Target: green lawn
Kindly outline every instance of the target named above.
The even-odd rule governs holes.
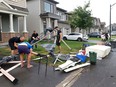
[[[90,45],[94,43],[83,42],[73,41],[65,41],[67,44],[68,45],[72,48],[72,50],[68,49],[68,48],[62,41],[61,45],[62,49],[61,53],[65,54],[69,54],[71,52],[78,52],[78,49],[79,51],[82,47],[82,44],[87,43],[85,44],[90,44]],[[44,50],[46,49],[42,47],[41,44],[49,43],[53,43],[51,42],[46,41],[42,41],[38,43],[38,48],[36,48],[32,49],[36,52],[43,54],[48,54],[48,51]],[[6,56],[10,55],[10,51],[9,47],[4,47],[6,48],[0,48],[0,55],[5,56]],[[54,59],[50,58],[49,58],[49,64],[51,64],[51,61]],[[56,54],[58,51],[57,46],[56,45],[55,52]],[[33,56],[32,58],[37,58],[37,56]],[[43,60],[45,64],[45,62],[47,60]],[[58,62],[57,64],[59,64]]]
[[[70,50],[62,41],[61,46],[62,48],[61,53],[66,54],[70,53],[71,52],[78,52],[78,49],[79,51],[82,47],[82,44],[85,44],[83,43],[87,44],[91,44],[93,43],[85,42],[71,41],[65,41],[67,44],[72,50]],[[40,45],[44,43],[50,43],[54,44],[52,42],[42,41],[43,42],[39,42],[38,46],[39,44],[39,47],[33,50],[35,50],[35,51],[43,53],[46,53],[46,50],[42,47]],[[55,51],[57,54],[58,50],[57,47],[56,45]]]
[[[116,36],[111,36],[112,39],[116,39]]]
[[[67,44],[72,50],[68,49],[68,48],[62,41],[61,45],[62,49],[61,53],[66,54],[70,53],[71,52],[78,52],[78,50],[80,50],[82,46],[82,44],[86,43],[87,44],[93,44],[91,43],[85,42],[71,41],[65,41]],[[38,48],[34,48],[34,51],[44,54],[48,53],[47,52],[45,49],[45,48],[42,47],[41,44],[49,43],[54,44],[51,42],[46,41],[42,41],[38,43]],[[1,55],[5,56],[6,54],[6,56],[9,55],[10,55],[10,51],[9,47],[3,47],[5,48],[0,48],[0,55]],[[57,47],[56,45],[55,52],[56,54],[58,51]]]
[[[101,38],[95,38],[91,37],[93,38],[89,38],[89,40],[101,40]],[[111,36],[112,41],[114,39],[116,39],[116,36]]]

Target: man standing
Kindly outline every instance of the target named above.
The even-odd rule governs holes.
[[[19,43],[25,40],[25,37],[23,36],[19,37],[13,37],[9,39],[9,45],[11,49],[11,53],[12,55],[17,54],[17,47],[18,47],[17,43]]]
[[[57,34],[56,44],[58,47],[59,52],[61,52],[61,43],[62,37],[62,33],[58,26],[57,25],[54,29],[56,30]]]

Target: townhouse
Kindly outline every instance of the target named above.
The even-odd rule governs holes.
[[[26,0],[0,0],[0,42],[7,42],[9,39],[10,38],[14,36],[18,36],[21,34],[19,33],[23,33],[26,37],[28,32],[27,33],[26,18],[27,14],[28,16],[28,11],[26,3]],[[20,18],[24,19],[22,20],[23,22],[23,26],[22,30],[19,29],[21,29],[19,25],[20,25]]]
[[[67,21],[68,19],[67,20],[68,16],[66,15],[68,15],[67,11],[63,9],[57,7],[57,4],[59,4],[57,1],[53,0],[27,0],[27,6],[29,11],[29,15],[27,17],[27,26],[29,27],[27,27],[29,31],[29,35],[31,35],[34,29],[35,30],[40,34],[43,33],[43,35],[47,28],[48,29],[52,29],[56,26],[60,26],[58,27],[61,28],[61,29],[63,33],[63,34],[67,34],[67,33],[71,32],[71,30],[70,26]]]

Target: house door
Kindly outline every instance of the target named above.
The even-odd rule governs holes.
[[[1,35],[2,29],[2,20],[0,15],[0,41],[2,41],[2,33]]]

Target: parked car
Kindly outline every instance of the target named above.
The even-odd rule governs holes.
[[[67,35],[64,35],[63,38],[65,40],[71,40],[84,41],[88,40],[88,36],[87,35],[85,36],[84,37],[82,33],[73,32]]]
[[[116,31],[112,31],[111,33],[112,37],[114,35],[116,35]]]
[[[88,37],[93,37],[100,38],[101,36],[102,35],[98,32],[93,32],[91,33],[90,34],[89,32]]]

